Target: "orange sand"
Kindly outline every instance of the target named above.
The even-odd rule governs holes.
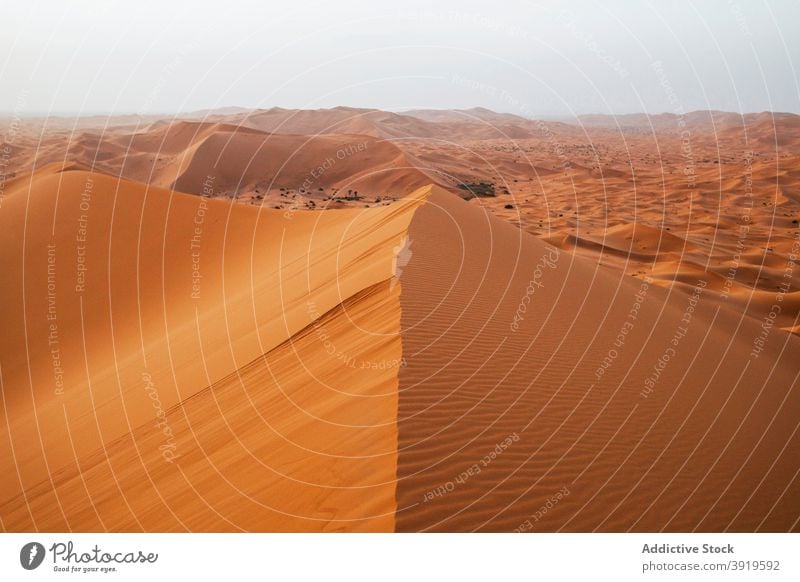
[[[798,531],[800,521],[798,451],[800,271],[794,263],[800,251],[800,117],[784,114],[696,113],[540,122],[485,110],[388,112],[347,108],[308,111],[226,109],[173,120],[148,117],[25,120],[8,150],[0,201],[1,316],[0,527],[10,531],[430,531],[728,531]]]

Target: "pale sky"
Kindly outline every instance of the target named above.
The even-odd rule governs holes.
[[[313,108],[343,105],[384,109],[485,107],[533,117],[538,116],[714,109],[744,112],[768,110],[800,113],[800,33],[800,4],[797,0],[621,1],[540,2],[467,0],[275,1],[32,0],[4,3],[0,56],[0,111],[24,116],[46,113],[172,113],[227,106]]]

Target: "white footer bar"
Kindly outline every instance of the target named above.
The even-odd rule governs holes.
[[[791,534],[287,534],[1,534],[0,539],[0,580],[163,580],[194,575],[200,580],[298,580],[353,581],[494,580],[731,580],[752,581],[800,580],[800,536]]]

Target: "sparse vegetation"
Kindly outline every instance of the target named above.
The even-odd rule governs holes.
[[[494,183],[490,182],[485,182],[480,182],[469,183],[463,182],[457,186],[461,189],[466,190],[469,194],[463,197],[466,199],[477,197],[494,197],[496,196]]]

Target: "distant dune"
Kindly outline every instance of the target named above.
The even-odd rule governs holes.
[[[338,190],[346,195],[352,190],[371,201],[378,196],[399,196],[432,182],[432,178],[405,153],[391,142],[366,135],[341,134],[321,135],[298,135],[272,134],[243,126],[219,123],[181,121],[165,124],[156,124],[143,131],[127,132],[81,133],[67,141],[55,140],[31,153],[31,157],[18,168],[23,171],[43,164],[68,161],[106,173],[158,186],[196,194],[254,196],[285,191],[319,203]]]

